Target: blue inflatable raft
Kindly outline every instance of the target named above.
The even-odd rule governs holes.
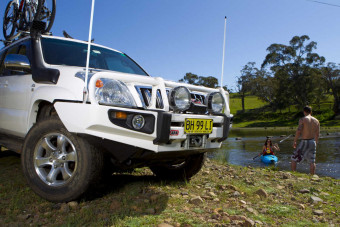
[[[266,156],[261,155],[261,160],[263,163],[270,164],[276,164],[278,160],[278,158],[274,155],[264,155]]]

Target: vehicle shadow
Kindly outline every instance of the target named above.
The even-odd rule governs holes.
[[[13,156],[14,157],[20,158],[20,154],[17,153],[13,151],[7,150],[3,150],[5,151],[0,150],[0,158],[9,157]]]
[[[186,187],[184,182],[163,181],[153,175],[151,171],[147,169],[138,169],[136,172],[115,174],[110,177],[106,178],[104,182],[99,184],[85,196],[78,200],[76,208],[66,203],[51,203],[37,196],[27,185],[20,167],[20,155],[11,151],[0,151],[0,187],[2,192],[2,198],[0,202],[0,218],[9,223],[15,224],[22,215],[26,215],[24,219],[19,221],[23,224],[62,225],[66,223],[80,225],[114,225],[119,223],[127,217],[132,218],[147,215],[160,215],[167,207],[172,188]],[[16,210],[5,209],[5,207],[16,207]],[[49,218],[44,218],[47,214]]]

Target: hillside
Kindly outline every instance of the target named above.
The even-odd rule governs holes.
[[[233,127],[291,127],[296,126],[299,119],[303,116],[301,110],[299,110],[294,106],[289,106],[291,107],[281,111],[277,110],[275,113],[272,109],[268,107],[267,103],[261,100],[255,96],[246,96],[245,101],[245,112],[243,113],[240,111],[242,110],[241,99],[238,94],[230,94],[230,105],[231,113],[234,114],[234,122]],[[320,122],[322,127],[340,127],[340,119],[333,119],[334,115],[332,110],[333,100],[330,95],[325,101],[320,104],[320,106],[316,105],[311,105],[313,109],[313,114]]]

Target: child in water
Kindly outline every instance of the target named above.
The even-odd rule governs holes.
[[[273,150],[278,151],[280,151],[280,149],[277,143],[276,142],[273,146],[271,139],[270,138],[266,138],[268,139],[266,140],[262,150],[262,155],[274,155],[274,154]]]

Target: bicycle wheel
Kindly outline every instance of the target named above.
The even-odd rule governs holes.
[[[46,22],[46,28],[44,32],[43,33],[49,32],[52,27],[55,18],[56,10],[56,0],[38,0],[38,5],[34,20],[42,21]]]
[[[5,39],[8,40],[12,40],[17,26],[17,23],[18,7],[15,1],[11,1],[7,4],[7,8],[6,6],[3,22],[3,34]]]
[[[19,25],[19,29],[23,31],[28,31],[30,30],[31,22],[33,21],[37,11],[38,5],[38,0],[31,0],[29,1],[25,1],[24,7],[23,10],[23,14],[21,18],[20,19]]]

